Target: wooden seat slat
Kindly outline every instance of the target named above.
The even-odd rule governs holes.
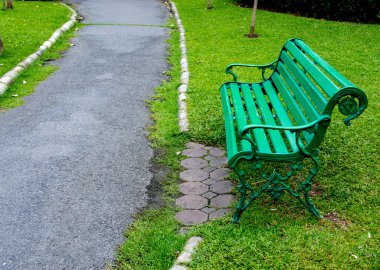
[[[232,97],[232,102],[234,107],[235,113],[235,117],[238,129],[241,129],[247,125],[247,115],[246,115],[242,101],[242,96],[241,98],[240,90],[237,84],[230,84],[231,93]],[[250,143],[246,140],[243,140],[240,142],[241,144],[242,151],[250,151],[251,147]]]
[[[317,119],[320,114],[314,106],[307,95],[305,94],[296,81],[290,73],[292,72],[297,74],[297,69],[293,69],[293,66],[286,61],[288,61],[286,57],[284,57],[285,62],[290,71],[290,72],[289,72],[281,62],[278,63],[278,67],[277,68],[281,75],[284,79],[285,83],[289,86],[288,88],[291,92],[293,96],[294,96],[299,107],[302,108],[305,113],[305,114],[309,119],[311,121],[315,121],[313,120]]]
[[[293,43],[288,43],[285,47],[293,56],[300,65],[304,68],[323,90],[324,91],[330,96],[331,96],[336,93],[339,89],[321,70],[319,70],[317,66],[307,58],[301,50]]]
[[[263,117],[264,123],[270,125],[277,125],[263,93],[262,89],[259,84],[253,84],[252,87],[258,106],[260,110],[260,113]],[[276,130],[268,130],[268,134],[269,134],[271,140],[271,144],[272,144],[276,153],[288,153],[288,151],[285,143],[282,137],[280,132]]]
[[[336,70],[317,54],[305,43],[301,40],[295,40],[295,42],[307,55],[313,59],[315,63],[319,65],[322,69],[334,79],[341,84],[341,88],[344,87],[355,87],[355,85],[342,75]]]
[[[293,124],[289,117],[287,112],[279,98],[275,89],[270,81],[268,80],[267,82],[262,85],[265,87],[265,91],[275,111],[281,125],[286,126],[293,126]],[[298,151],[298,147],[296,143],[294,134],[289,131],[284,131],[285,135],[292,150],[293,151]]]
[[[253,99],[251,89],[249,85],[247,84],[242,84],[241,86],[244,99],[249,119],[251,124],[262,124],[259,114],[257,110],[256,105]],[[272,153],[270,146],[266,137],[265,131],[262,129],[255,129],[253,132],[255,139],[257,143],[258,151],[264,153]]]
[[[226,137],[227,135],[230,139],[226,142],[227,146],[227,155],[228,159],[232,159],[234,155],[238,152],[236,134],[234,124],[233,115],[231,106],[228,93],[227,86],[223,85],[220,90],[221,95],[222,99],[222,109],[225,121],[225,127]]]
[[[272,76],[273,81],[277,89],[281,95],[281,96],[284,100],[290,113],[296,122],[298,126],[304,125],[308,123],[308,121],[306,117],[303,113],[301,109],[291,95],[290,91],[289,91],[277,72],[275,72]],[[303,135],[308,143],[309,142],[311,141],[312,137],[309,133],[303,131]]]

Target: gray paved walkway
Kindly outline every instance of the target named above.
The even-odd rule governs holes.
[[[145,190],[151,179],[150,160],[153,154],[145,137],[145,128],[150,124],[149,111],[143,102],[153,94],[153,89],[160,84],[162,71],[167,69],[165,57],[167,30],[161,27],[106,25],[90,25],[81,29],[73,41],[75,45],[56,64],[61,68],[38,87],[36,93],[26,98],[26,104],[0,115],[0,269],[102,269],[113,257],[118,245],[124,240],[123,233],[139,207],[145,206],[147,197]],[[83,0],[76,3],[88,23],[166,24],[168,12],[158,0]]]

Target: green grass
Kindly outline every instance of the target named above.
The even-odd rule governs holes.
[[[14,9],[5,11],[0,10],[0,35],[4,43],[5,51],[0,57],[0,76],[3,75],[28,56],[36,51],[43,42],[50,38],[53,32],[65,23],[71,15],[71,11],[57,2],[22,2],[16,1],[14,4]],[[68,39],[73,36],[73,29],[60,37],[53,47],[45,52],[42,57],[35,61],[33,65],[25,71],[17,78],[15,82],[0,99],[0,109],[9,109],[23,104],[23,97],[33,92],[38,83],[46,78],[58,68],[51,65],[46,65],[46,61],[54,60],[60,57],[62,51],[69,47]]]
[[[164,152],[159,157],[159,162],[173,168],[163,184],[163,194],[166,205],[161,209],[151,209],[142,214],[126,233],[128,239],[118,252],[117,269],[168,269],[174,261],[175,255],[183,246],[184,237],[176,235],[179,226],[174,220],[173,199],[176,195],[179,164],[177,153],[183,147],[183,143],[189,139],[209,144],[224,146],[224,128],[218,89],[221,84],[231,78],[223,73],[225,66],[231,62],[268,63],[277,58],[280,48],[290,37],[298,37],[303,39],[333,66],[365,91],[369,99],[369,109],[349,127],[344,126],[338,113],[334,113],[334,120],[321,147],[321,159],[322,167],[316,181],[319,192],[313,199],[321,213],[335,212],[338,218],[337,222],[316,219],[295,201],[287,196],[273,206],[261,198],[244,213],[239,225],[231,224],[231,216],[196,227],[186,236],[199,235],[205,239],[194,256],[194,261],[189,265],[190,269],[380,269],[379,238],[379,151],[378,128],[379,124],[380,48],[380,29],[378,25],[343,23],[312,19],[264,11],[258,11],[257,26],[258,39],[246,39],[243,34],[248,33],[251,10],[238,7],[227,1],[214,0],[214,9],[206,10],[207,0],[176,0],[186,32],[189,66],[191,76],[188,97],[191,130],[188,135],[180,134],[176,123],[177,89],[179,78],[179,64],[178,34],[175,30],[169,41],[171,55],[169,60],[173,67],[169,73],[171,80],[158,89],[152,104],[155,123],[152,133],[153,144]],[[247,79],[254,80],[260,78],[258,74],[244,74]]]
[[[281,201],[274,212],[270,210],[271,206],[259,200],[242,218],[242,223],[237,226],[231,225],[229,218],[198,228],[196,233],[206,238],[191,266],[195,269],[253,269],[286,268],[371,269],[379,266],[379,201],[379,167],[378,163],[380,146],[378,138],[378,130],[380,115],[379,100],[380,26],[326,21],[264,11],[258,11],[256,32],[261,36],[257,39],[248,39],[243,35],[249,32],[251,10],[238,7],[227,1],[214,1],[214,9],[210,10],[205,9],[205,1],[196,0],[192,1],[179,0],[176,1],[186,32],[191,81],[189,91],[190,136],[194,140],[211,144],[224,145],[224,129],[218,87],[231,78],[223,73],[227,63],[238,62],[263,64],[275,60],[283,44],[292,37],[302,38],[316,51],[333,66],[353,82],[366,91],[369,99],[369,107],[363,116],[353,122],[351,127],[344,126],[338,113],[334,113],[334,120],[321,147],[321,159],[322,167],[316,181],[321,194],[314,197],[314,202],[323,213],[334,212],[349,226],[338,226],[326,221],[317,221],[294,202],[287,198]],[[244,74],[246,79],[253,80],[259,78],[257,73],[252,75]]]

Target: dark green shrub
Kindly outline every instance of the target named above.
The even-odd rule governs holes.
[[[379,22],[380,8],[380,0],[333,0],[335,1],[327,0],[259,0],[258,8],[283,12],[287,12],[298,15],[332,20],[362,22]],[[253,0],[236,0],[234,1],[242,6],[253,6]]]

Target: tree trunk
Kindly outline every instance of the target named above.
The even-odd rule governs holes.
[[[6,10],[7,5],[6,4],[6,0],[2,0],[2,9],[5,10]]]
[[[0,38],[0,56],[1,56],[4,50],[3,43],[1,37]]]
[[[212,0],[208,0],[208,7],[206,8],[211,9],[213,8],[212,4]]]
[[[250,29],[250,33],[246,36],[250,38],[255,38],[259,36],[256,34],[255,33],[255,27],[256,15],[258,0],[254,0],[253,10],[252,15],[252,20]]]
[[[7,0],[7,8],[9,9],[13,9],[13,0]]]

